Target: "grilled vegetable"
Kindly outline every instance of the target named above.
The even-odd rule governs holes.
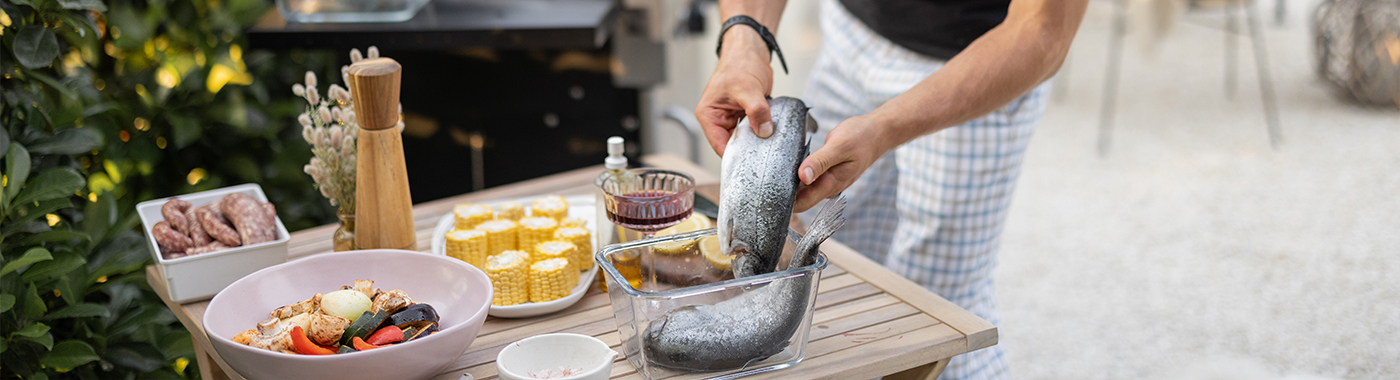
[[[294,348],[299,354],[314,355],[331,355],[336,353],[334,350],[317,345],[309,339],[300,326],[293,326],[290,333]]]
[[[367,343],[363,339],[359,337],[352,338],[352,344],[356,350],[365,351],[373,349],[382,348],[382,346],[374,345]]]
[[[404,338],[403,342],[408,342],[423,337],[427,336],[439,330],[438,324],[427,321],[409,323],[407,328],[403,328],[404,334]]]
[[[352,323],[358,319],[364,312],[369,311],[372,303],[371,299],[361,292],[353,290],[338,290],[326,294],[322,297],[320,305],[322,311],[329,315],[349,319]]]
[[[439,315],[433,307],[427,304],[416,304],[411,305],[396,313],[392,314],[389,318],[389,324],[402,328],[409,323],[422,321],[439,322]]]
[[[394,343],[402,341],[405,339],[403,331],[398,326],[390,325],[379,329],[367,339],[365,341],[370,344],[382,346],[382,345]]]
[[[360,338],[362,339],[378,329],[378,326],[382,324],[390,315],[386,312],[373,313],[366,311],[353,323],[345,330],[340,339],[340,344],[344,346],[350,346],[354,338]]]

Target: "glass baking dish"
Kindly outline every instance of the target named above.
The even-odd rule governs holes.
[[[818,251],[814,264],[741,279],[734,279],[726,258],[711,248],[701,248],[705,239],[715,239],[715,229],[612,245],[600,249],[594,256],[604,274],[621,341],[621,349],[628,361],[645,379],[658,379],[702,371],[707,377],[725,379],[786,368],[802,361],[808,339],[821,270],[827,266],[827,257]],[[768,342],[764,344],[743,343],[738,349],[718,343],[697,344],[692,335],[714,335],[716,331],[753,331],[757,334],[719,334],[723,343],[736,341],[721,337],[746,336],[749,341]],[[787,268],[799,236],[790,230],[778,268]],[[680,315],[695,316],[695,309],[703,309],[711,316],[734,317],[699,320]],[[726,330],[725,326],[741,329],[749,321],[767,321],[752,330]],[[786,305],[766,314],[760,309],[771,304]],[[688,335],[687,325],[706,326]],[[782,302],[766,302],[772,297],[781,297]]]

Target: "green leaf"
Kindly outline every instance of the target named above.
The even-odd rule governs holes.
[[[68,340],[59,343],[53,347],[51,351],[44,355],[40,359],[40,364],[52,368],[60,370],[71,369],[90,362],[101,359],[96,354],[91,346],[85,342],[76,340]]]
[[[190,116],[175,114],[169,116],[172,129],[173,142],[176,148],[179,149],[186,147],[198,140],[202,132],[198,120]]]
[[[96,202],[88,202],[84,210],[84,218],[82,222],[82,228],[95,242],[104,240],[115,221],[117,211],[115,198],[111,192],[104,192],[98,198]]]
[[[0,294],[0,313],[6,312],[13,308],[16,300],[15,296],[11,294]]]
[[[19,242],[19,246],[28,246],[51,242],[69,241],[74,239],[89,240],[89,236],[83,232],[67,230],[53,230],[30,235]]]
[[[0,128],[0,157],[5,156],[8,151],[11,141],[8,132],[3,129],[5,128]],[[0,106],[3,106],[3,101],[0,101]]]
[[[43,316],[40,320],[52,320],[68,318],[96,317],[107,318],[111,313],[104,307],[97,304],[85,303],[81,303],[68,306]]]
[[[56,259],[42,262],[34,264],[22,274],[21,280],[25,282],[37,282],[46,281],[64,275],[85,264],[86,260],[76,254],[68,253],[60,253]]]
[[[7,351],[8,347],[5,339],[0,339],[0,354],[2,354]]]
[[[69,98],[74,99],[78,98],[78,94],[69,86],[54,78],[40,72],[31,72],[33,71],[25,73],[28,75],[48,85]]]
[[[7,210],[12,203],[10,202],[16,197],[19,192],[24,186],[30,172],[31,166],[30,156],[27,150],[22,145],[17,142],[11,141],[6,157],[6,165],[5,174],[8,178],[4,190],[4,200]]]
[[[103,140],[101,133],[90,128],[69,128],[58,132],[54,136],[36,141],[30,144],[29,151],[35,154],[55,154],[68,155],[85,153],[102,144]]]
[[[52,30],[37,24],[29,24],[21,28],[14,38],[13,49],[16,59],[24,66],[31,69],[41,68],[50,65],[59,54],[59,48],[57,39]]]
[[[124,316],[113,323],[108,330],[110,334],[127,334],[141,326],[149,324],[158,320],[163,309],[152,308],[148,308],[136,313]]]
[[[41,201],[71,196],[86,184],[86,179],[71,168],[61,167],[43,171],[34,177],[15,199],[15,204],[23,204],[35,201]]]
[[[39,336],[33,337],[24,337],[20,339],[32,341],[44,346],[46,350],[51,350],[53,347],[53,334],[44,334]]]
[[[67,275],[61,277],[54,283],[55,290],[59,291],[64,302],[68,304],[77,304],[82,302],[82,287],[78,287],[76,292],[74,283],[78,281],[73,279],[86,279],[86,269],[79,272],[71,272]],[[80,286],[86,284],[80,284]]]
[[[50,330],[50,327],[42,323],[34,323],[12,333],[12,337],[14,335],[31,338],[40,336],[46,333]]]
[[[100,12],[105,12],[107,9],[105,5],[101,2],[96,0],[58,0],[58,2],[63,9],[78,10],[92,10]]]
[[[33,283],[28,286],[24,307],[24,314],[25,318],[32,319],[40,317],[48,310],[42,298],[38,296],[37,290]]]
[[[22,267],[42,261],[52,260],[52,255],[48,250],[42,247],[35,247],[28,250],[19,258],[9,262],[0,268],[0,276],[10,273]]]
[[[149,343],[131,342],[111,346],[107,350],[103,358],[117,365],[135,369],[140,372],[148,372],[157,370],[165,365],[164,356],[158,349]]]
[[[18,217],[10,216],[14,218],[6,222],[14,224],[12,225],[6,225],[0,229],[1,233],[7,235],[14,232],[39,232],[48,231],[48,225],[44,222],[40,222],[28,223],[32,220],[62,209],[73,207],[72,202],[66,198],[60,198],[39,202],[39,205],[27,209],[26,214]],[[37,231],[30,231],[29,226],[36,223],[44,228]]]

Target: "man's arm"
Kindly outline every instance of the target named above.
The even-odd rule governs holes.
[[[746,115],[750,118],[750,123],[760,137],[769,137],[772,132],[771,116],[765,96],[771,92],[773,80],[770,56],[767,46],[756,30],[747,26],[733,26],[723,37],[722,49],[717,67],[706,87],[696,111],[696,116],[714,150],[722,156],[731,132]],[[720,0],[721,19],[726,20],[737,15],[750,16],[775,34],[787,0]]]
[[[800,165],[799,176],[803,183],[810,185],[800,191],[795,210],[805,210],[845,189],[883,154],[915,138],[969,121],[1000,108],[1053,76],[1062,64],[1087,7],[1088,0],[1013,0],[1004,21],[975,41],[941,68],[906,92],[892,99],[869,114],[848,119],[832,130],[824,147],[811,155]]]

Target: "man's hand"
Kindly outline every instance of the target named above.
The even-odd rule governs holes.
[[[768,49],[756,31],[743,26],[733,28],[726,33],[720,60],[713,75],[707,85],[695,113],[708,141],[716,153],[723,157],[725,148],[733,130],[743,118],[747,116],[758,137],[766,138],[772,135],[773,126],[766,96],[771,92],[773,81],[773,71],[770,65]]]
[[[808,185],[799,190],[794,207],[794,213],[806,211],[824,199],[835,196],[848,187],[878,159],[898,144],[891,145],[875,118],[870,115],[851,117],[838,125],[827,135],[825,146],[811,154],[801,163],[797,172],[802,183]]]

